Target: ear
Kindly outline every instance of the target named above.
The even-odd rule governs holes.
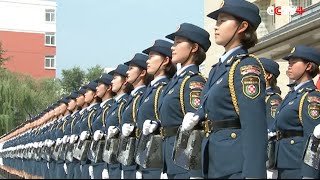
[[[312,69],[312,63],[309,63],[308,61],[307,65],[306,70],[309,71]]]
[[[193,43],[192,47],[192,51],[190,51],[194,53],[198,51],[199,47],[198,43]]]
[[[141,77],[145,77],[147,74],[147,70],[143,69],[140,75]]]
[[[246,21],[242,21],[240,25],[239,24],[238,32],[239,34],[245,32],[249,25],[250,24]]]
[[[163,61],[162,66],[164,67],[168,66],[169,62],[170,62],[170,58],[167,56],[166,56]]]
[[[273,76],[273,74],[269,73],[267,73],[267,78],[266,76],[267,80],[270,80]]]

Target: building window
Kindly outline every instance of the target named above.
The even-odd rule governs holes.
[[[48,69],[55,69],[55,57],[53,56],[46,56],[45,59],[45,68]]]
[[[306,8],[307,7],[311,5],[312,5],[312,0],[292,0],[290,1],[291,5],[291,6],[300,7]]]
[[[54,46],[55,44],[55,33],[45,33],[45,45]]]
[[[46,22],[55,22],[55,10],[53,9],[46,9],[45,12],[45,18]]]

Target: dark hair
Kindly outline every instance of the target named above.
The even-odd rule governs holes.
[[[319,74],[319,66],[313,62],[308,61],[304,60],[305,63],[310,63],[311,65],[311,69],[306,72],[313,78]]]
[[[172,58],[171,58],[167,56],[163,54],[159,53],[163,58],[164,58],[168,57],[169,58],[169,62],[168,63],[165,67],[164,72],[167,77],[172,78],[176,72],[177,70],[177,68],[175,64],[173,63],[172,62]]]
[[[194,56],[194,60],[193,60],[195,64],[196,65],[198,66],[202,64],[206,58],[206,52],[199,44],[188,39],[189,42],[191,43],[198,44],[198,48],[199,47],[197,51],[198,52],[195,52]]]
[[[101,103],[102,102],[102,98],[98,97],[97,95],[95,98],[97,103]]]
[[[277,80],[276,76],[271,73],[267,72],[268,73],[273,75],[270,79],[269,81],[268,79],[270,87],[277,93],[281,94],[281,90],[280,89],[277,85]]]
[[[248,49],[255,46],[258,42],[258,40],[256,30],[249,22],[240,18],[236,17],[235,18],[238,22],[240,24],[244,21],[248,22],[248,25],[247,29],[243,32],[243,35],[241,39],[241,44]]]

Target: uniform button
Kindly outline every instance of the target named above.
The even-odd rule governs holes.
[[[290,143],[291,145],[295,143],[294,140],[291,140]]]
[[[230,137],[231,135],[231,138],[235,139],[237,137],[236,133],[231,133]]]

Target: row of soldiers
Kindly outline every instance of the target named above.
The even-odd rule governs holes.
[[[224,47],[226,51],[211,69],[208,79],[204,78],[199,71],[199,66],[206,58],[206,53],[211,44],[209,34],[206,30],[189,23],[180,24],[179,30],[165,37],[175,42],[156,40],[152,46],[137,54],[128,62],[118,65],[115,70],[105,74],[55,103],[34,119],[43,123],[14,137],[4,143],[1,153],[4,165],[15,169],[34,178],[100,179],[112,178],[122,179],[145,178],[158,178],[166,176],[171,179],[186,178],[267,178],[313,178],[318,178],[319,174],[320,102],[320,93],[316,88],[312,80],[319,72],[320,54],[318,50],[304,45],[295,46],[285,58],[289,64],[287,75],[292,81],[291,90],[282,101],[281,92],[277,85],[277,78],[280,73],[278,64],[270,59],[258,58],[247,51],[257,43],[256,30],[261,21],[258,8],[253,4],[244,0],[225,0],[218,9],[207,16],[218,21],[215,30],[215,42]],[[181,68],[176,69],[176,64],[181,64]]]

